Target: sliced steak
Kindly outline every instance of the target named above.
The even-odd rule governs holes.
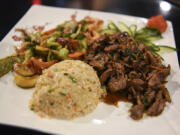
[[[134,120],[138,120],[142,118],[143,117],[144,109],[144,105],[142,104],[139,96],[137,96],[137,105],[134,105],[130,110],[130,117],[134,119]]]
[[[140,75],[135,71],[131,71],[128,75],[129,78],[131,79],[140,78]]]
[[[132,119],[138,120],[142,118],[144,112],[151,116],[155,116],[159,114],[163,111],[166,102],[171,102],[170,96],[165,86],[167,77],[170,73],[170,66],[166,67],[162,62],[160,56],[155,56],[151,51],[147,45],[143,44],[129,36],[127,33],[118,32],[114,34],[104,35],[99,38],[89,46],[87,53],[84,57],[84,61],[94,67],[95,70],[98,71],[98,75],[100,78],[101,84],[106,86],[107,90],[107,95],[113,95],[116,99],[116,101],[120,101],[122,97],[120,97],[121,93],[127,100],[121,100],[131,102],[133,105],[130,110]]]
[[[114,72],[112,68],[110,68],[108,69],[101,74],[100,79],[101,84],[103,85],[111,75],[113,75]]]
[[[105,65],[104,61],[100,60],[93,60],[89,62],[90,65],[99,70],[105,69],[104,68],[104,63]]]
[[[150,87],[154,87],[160,84],[161,84],[161,78],[159,78],[159,74],[157,72],[153,72],[150,79],[149,78],[148,85]]]
[[[141,79],[134,79],[131,81],[132,85],[143,85],[145,82]]]
[[[105,53],[106,52],[109,52],[117,50],[119,47],[119,45],[111,45],[104,48]]]
[[[163,100],[163,94],[162,90],[158,92],[154,103],[149,107],[146,113],[148,114],[146,115],[152,116],[156,116],[160,114],[161,114],[162,110],[163,111],[166,104],[164,103],[166,102],[164,98]]]
[[[130,117],[134,119],[135,120],[139,120],[143,117],[144,109],[144,105],[142,104],[138,105],[136,105],[131,108],[130,111],[131,112]]]
[[[167,102],[171,103],[171,98],[169,93],[167,89],[167,88],[164,87],[163,90],[163,94]]]
[[[120,77],[118,78],[111,78],[111,79],[108,83],[108,87],[111,92],[114,92],[125,89],[126,87],[126,78],[124,77]]]
[[[150,87],[154,87],[158,85],[159,85],[164,82],[167,77],[170,73],[170,71],[169,70],[165,70],[163,71],[153,72],[150,76],[150,80],[149,78],[148,84]]]
[[[147,91],[145,93],[145,97],[146,99],[144,100],[148,100],[147,101],[148,106],[151,102],[152,104],[152,102],[155,97],[155,91],[150,88],[147,88]]]
[[[109,59],[108,55],[107,55],[103,53],[101,53],[97,54],[94,58],[95,59],[90,60],[89,64],[99,70],[103,70],[105,65],[108,61]]]

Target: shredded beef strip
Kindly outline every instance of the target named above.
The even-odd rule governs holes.
[[[170,66],[163,65],[160,57],[153,54],[147,46],[143,44],[129,36],[126,32],[119,32],[111,35],[103,35],[99,37],[96,41],[92,43],[88,49],[87,53],[83,56],[82,60],[94,67],[98,74],[100,81],[102,85],[106,86],[107,92],[107,99],[106,96],[104,102],[108,103],[108,100],[115,101],[113,105],[117,105],[117,102],[121,100],[120,97],[126,98],[128,100],[122,100],[131,102],[133,105],[130,111],[130,117],[136,120],[142,119],[144,113],[150,116],[156,116],[160,114],[164,109],[166,102],[172,102],[168,91],[165,86],[167,77],[170,73]],[[109,98],[116,98],[114,100]],[[121,94],[124,96],[119,96]]]

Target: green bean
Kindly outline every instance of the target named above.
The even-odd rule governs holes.
[[[87,45],[86,38],[79,40],[79,44],[81,48],[81,51],[86,51],[88,47]]]
[[[56,42],[56,37],[52,37],[48,39],[47,42],[47,47],[53,47],[51,46],[56,47],[60,46],[60,43]]]
[[[34,54],[33,49],[27,49],[25,52],[25,59],[23,63],[26,64],[28,64],[29,60]]]

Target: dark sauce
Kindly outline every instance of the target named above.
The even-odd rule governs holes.
[[[103,102],[107,104],[117,106],[119,101],[128,102],[132,103],[132,101],[128,99],[126,94],[124,93],[117,92],[111,93],[112,92],[107,92],[107,93],[106,97],[103,98]]]

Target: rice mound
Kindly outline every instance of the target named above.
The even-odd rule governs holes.
[[[66,60],[61,62],[60,62],[43,71],[43,73],[37,81],[33,95],[30,101],[30,108],[41,116],[46,116],[64,119],[70,119],[87,114],[93,111],[96,107],[100,100],[100,98],[106,94],[105,90],[101,89],[101,85],[98,77],[96,73],[93,68],[89,65],[81,61],[77,60]]]

